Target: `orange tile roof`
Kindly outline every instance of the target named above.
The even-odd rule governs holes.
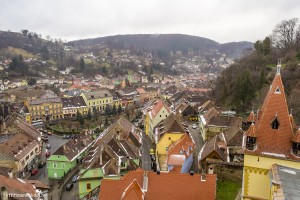
[[[246,121],[249,122],[255,122],[256,118],[254,111],[251,111],[251,112],[248,117]]]
[[[171,145],[169,146],[167,162],[168,165],[183,165],[184,162],[187,157],[193,153],[195,145],[192,140],[187,133],[181,137],[181,138]],[[181,152],[182,150],[182,154]]]
[[[144,199],[151,200],[161,200],[159,199],[168,200],[197,199],[198,200],[212,200],[216,198],[216,174],[209,174],[205,175],[205,181],[200,174],[193,174],[195,175],[176,173],[160,173],[159,175],[154,172],[146,172],[148,179],[148,187],[146,191],[144,191],[145,194]],[[105,199],[114,200],[120,200],[125,191],[135,179],[139,186],[143,185],[144,170],[138,169],[138,170],[130,172],[119,180],[108,180],[106,179],[102,180],[101,185],[99,196],[99,200],[107,200]]]
[[[257,137],[256,128],[255,130],[255,125],[256,124],[252,123],[246,133],[247,136],[252,137]]]
[[[269,91],[260,110],[258,118],[255,124],[255,128],[257,137],[256,141],[257,147],[254,151],[252,151],[245,149],[245,154],[251,154],[258,155],[275,157],[283,159],[295,159],[300,160],[300,159],[295,157],[291,154],[292,140],[294,135],[290,118],[282,81],[281,74],[277,73],[272,83]],[[272,129],[271,124],[276,117],[278,119],[279,125],[278,129]]]
[[[30,183],[25,182],[25,180],[13,178],[8,178],[10,177],[0,175],[0,185],[1,189],[3,187],[7,189],[9,193],[22,194],[26,193],[35,194],[36,192],[34,186]]]
[[[168,107],[164,105],[165,104],[161,101],[163,100],[157,100],[157,101],[153,103],[152,108],[149,113],[150,113],[150,116],[152,119],[155,118],[155,117],[164,106],[169,113],[170,113],[170,111]]]
[[[143,200],[144,198],[144,193],[141,188],[137,181],[138,180],[133,180],[133,181],[125,190],[122,195],[121,200]]]

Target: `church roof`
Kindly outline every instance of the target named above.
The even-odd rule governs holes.
[[[282,80],[280,73],[280,65],[277,69],[277,73],[271,85],[267,95],[261,108],[259,112],[258,117],[253,128],[248,133],[257,137],[256,142],[257,147],[254,151],[246,150],[245,151],[246,154],[253,154],[255,155],[276,157],[282,159],[293,159],[300,160],[300,159],[295,157],[291,152],[292,145],[292,141],[294,134],[289,114],[283,85]]]

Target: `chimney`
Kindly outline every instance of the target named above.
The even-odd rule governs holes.
[[[63,148],[65,152],[66,150],[66,145],[64,143]]]
[[[148,187],[148,178],[147,173],[148,172],[144,171],[143,182],[143,189],[142,187],[143,191],[147,191]]]
[[[201,181],[206,181],[206,177],[205,173],[202,173],[201,176]]]
[[[190,171],[190,175],[193,176],[194,175],[194,171]]]
[[[160,170],[157,170],[157,175],[160,175]]]
[[[102,156],[103,150],[103,143],[100,147],[100,165],[103,165],[103,160]]]
[[[9,178],[13,179],[11,178],[13,178],[13,174],[12,171],[9,171],[8,174]]]

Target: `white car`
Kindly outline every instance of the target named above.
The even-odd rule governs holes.
[[[193,129],[197,129],[197,125],[195,124],[193,124],[192,127]]]

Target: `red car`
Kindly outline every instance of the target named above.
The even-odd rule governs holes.
[[[32,177],[33,176],[38,173],[38,170],[36,169],[32,169],[31,172]]]
[[[49,157],[50,155],[50,151],[47,151],[45,154],[46,157]]]

